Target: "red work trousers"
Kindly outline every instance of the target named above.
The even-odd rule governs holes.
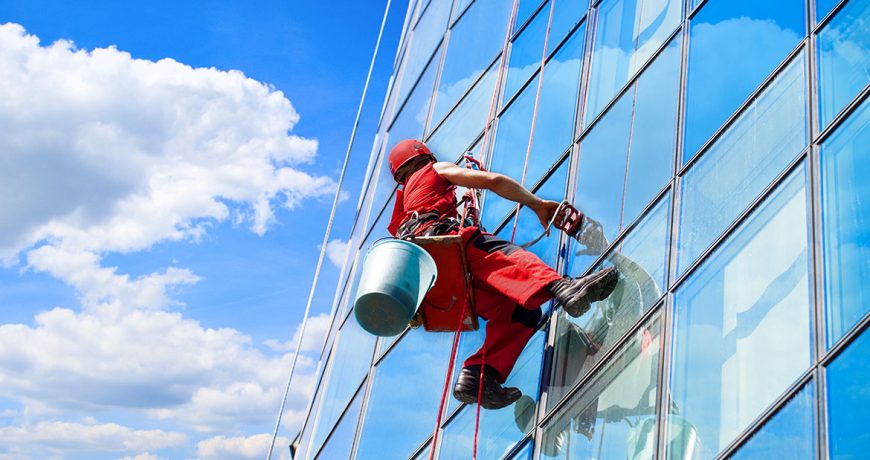
[[[460,231],[466,250],[466,255],[469,269],[472,274],[476,311],[479,316],[487,320],[484,342],[482,348],[465,360],[464,366],[486,364],[497,370],[499,382],[503,383],[510,373],[523,349],[534,333],[542,315],[540,306],[552,297],[546,287],[561,276],[532,253],[514,244],[482,231],[475,227],[466,227]]]

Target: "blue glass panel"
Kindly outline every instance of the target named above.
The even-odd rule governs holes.
[[[867,185],[867,179],[870,175],[870,159],[867,148],[870,143],[870,99],[868,99],[821,145],[822,171],[822,190],[823,204],[822,211],[825,272],[825,288],[828,347],[836,342],[870,310],[870,288],[866,281],[870,276],[870,190]]]
[[[414,29],[409,46],[404,55],[405,60],[398,92],[398,101],[400,105],[416,82],[421,72],[430,59],[445,32],[451,8],[451,2],[445,1],[435,1],[424,11]]]
[[[323,389],[324,395],[323,406],[320,411],[313,439],[313,452],[317,451],[347,405],[371,365],[376,337],[366,332],[360,327],[355,318],[350,318],[344,325],[340,333],[335,351],[332,368],[328,375],[328,381]]]
[[[320,385],[322,384],[323,371],[330,363],[331,354],[327,353],[322,359],[326,360],[324,364],[321,368],[321,373],[317,378],[317,382],[310,412],[307,416],[301,435],[299,446],[296,457],[302,459],[304,459],[309,451],[310,443],[314,428],[315,420],[324,394]]]
[[[541,458],[620,460],[630,459],[637,460],[654,459],[656,431],[657,377],[660,342],[658,318],[654,318],[649,324],[641,328],[615,355],[602,371],[583,387],[579,395],[573,397],[569,405],[563,409],[545,425],[541,442]]]
[[[337,460],[348,459],[350,456],[355,436],[357,424],[361,410],[365,392],[362,388],[354,398],[350,406],[344,414],[338,424],[321,451],[316,458],[319,460]]]
[[[852,0],[845,5],[819,33],[817,45],[818,53],[820,127],[824,128],[870,81],[870,0]]]
[[[531,14],[535,12],[537,7],[541,4],[541,0],[519,0],[518,10],[515,23],[515,28],[514,32],[526,22],[529,18]]]
[[[533,448],[534,444],[530,441],[518,451],[515,455],[511,457],[511,460],[532,460]]]
[[[870,367],[867,363],[867,358],[870,354],[870,332],[865,331],[841,353],[827,368],[827,382],[828,438],[829,458],[836,460],[855,459],[865,458],[870,446],[870,433],[867,429],[867,420],[870,420],[870,394],[867,390],[867,383],[870,379]]]
[[[492,62],[502,49],[512,9],[512,2],[501,0],[476,0],[451,30],[447,51],[438,88],[432,120],[440,121]]]
[[[406,459],[422,444],[435,425],[440,398],[452,343],[452,335],[427,333],[420,328],[409,332],[376,369],[356,459],[364,460]]]
[[[833,8],[836,5],[841,1],[839,0],[816,0],[816,18],[817,22],[823,19]]]
[[[795,395],[742,446],[730,458],[734,460],[767,460],[776,458],[793,459],[809,459],[815,457],[815,409],[815,392],[814,385],[811,381]]]
[[[690,27],[683,161],[692,157],[713,134],[798,44],[805,33],[803,0],[785,0],[778,2],[747,0],[710,0],[702,6],[701,11],[691,20]]]
[[[671,395],[675,412],[693,426],[701,445],[700,458],[711,458],[727,445],[772,403],[810,365],[811,347],[807,204],[805,171],[802,167],[792,175],[680,286],[675,295]],[[682,458],[683,451],[669,451],[670,458]],[[682,425],[668,424],[674,430],[683,430]]]
[[[434,59],[424,72],[419,82],[394,120],[389,132],[389,148],[401,141],[409,138],[422,139],[428,115],[437,68],[437,63]]]
[[[631,130],[623,214],[621,226],[625,227],[634,221],[645,207],[670,179],[673,173],[676,120],[678,101],[681,36],[677,35],[642,75],[638,78],[635,88],[635,107]]]
[[[683,176],[679,247],[677,271],[681,274],[768,185],[807,144],[805,108],[805,71],[804,58],[802,53],[769,86]]]
[[[550,407],[561,399],[566,393],[640,318],[659,298],[665,285],[665,258],[667,253],[669,204],[669,198],[661,200],[627,237],[609,253],[602,266],[616,266],[621,276],[614,293],[606,300],[594,303],[588,312],[577,318],[571,318],[562,312],[558,313],[557,338],[554,349],[553,368],[548,400]],[[569,273],[573,276],[579,275],[576,264],[569,262]],[[601,248],[593,248],[593,252],[600,254]]]
[[[513,405],[497,410],[481,410],[478,440],[478,458],[487,459],[497,459],[502,457],[534,427],[534,413],[539,390],[541,365],[546,337],[545,333],[539,331],[532,338],[525,348],[505,385],[519,388],[524,396]],[[444,430],[439,459],[445,460],[450,459],[464,460],[472,457],[474,431],[476,416],[476,406],[464,406],[461,413],[456,416]]]
[[[459,105],[437,129],[428,140],[427,144],[440,161],[453,161],[459,158],[474,141],[483,130],[488,116],[493,92],[496,88],[497,65],[493,65]]]
[[[593,49],[589,88],[585,117],[585,124],[593,119],[664,42],[680,23],[682,12],[682,0],[604,0],[599,7]]]

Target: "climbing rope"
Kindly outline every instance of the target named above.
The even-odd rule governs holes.
[[[306,307],[304,312],[303,319],[290,368],[288,377],[266,459],[271,460],[272,454],[277,437],[285,406],[307,324],[314,295],[325,256],[330,235],[340,197],[341,191],[360,119],[376,59],[381,42],[392,0],[387,0],[380,28],[366,78],[344,160],[324,237]]]

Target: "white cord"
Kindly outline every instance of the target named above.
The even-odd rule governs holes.
[[[272,454],[277,437],[292,379],[299,354],[317,284],[324,259],[331,230],[340,196],[341,188],[344,181],[345,175],[367,92],[390,8],[391,0],[387,0],[385,10],[363,90],[339,179],[336,192],[316,268],[301,327],[287,381],[266,460],[271,460]]]

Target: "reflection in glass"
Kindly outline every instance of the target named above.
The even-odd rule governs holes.
[[[459,158],[474,141],[484,128],[496,82],[497,70],[497,65],[493,65],[450,115],[442,123],[426,142],[428,146],[440,161],[453,161]],[[436,123],[432,123],[433,128]]]
[[[316,452],[348,403],[362,380],[369,370],[372,360],[376,337],[366,332],[360,327],[355,318],[350,318],[344,325],[340,333],[335,351],[332,368],[329,373],[326,385],[321,390],[324,395],[323,406],[320,410],[313,439],[313,451]]]
[[[441,1],[435,1],[426,9],[414,28],[409,46],[404,55],[404,62],[401,80],[398,86],[398,104],[400,105],[416,82],[422,70],[426,65],[442,38],[446,29],[450,11],[451,2]]]
[[[479,459],[499,459],[517,444],[534,426],[534,417],[540,382],[542,357],[546,338],[545,332],[539,331],[533,336],[520,356],[516,366],[504,385],[520,388],[524,396],[514,404],[498,410],[481,410],[477,451]],[[439,459],[444,460],[451,459],[464,460],[472,457],[476,415],[476,406],[464,406],[461,413],[456,416],[444,430]]]
[[[674,134],[679,84],[680,36],[677,36],[582,140],[577,195],[577,205],[602,224],[607,238],[612,239],[624,228],[631,224],[672,175],[674,152]]]
[[[838,340],[870,310],[870,286],[866,283],[870,276],[870,190],[867,185],[870,174],[870,159],[867,148],[870,143],[870,99],[868,99],[821,145],[823,206],[822,211],[825,276],[825,289],[827,328],[827,343],[829,347]]]
[[[841,0],[815,0],[816,6],[816,21],[818,22],[824,18],[833,8]]]
[[[677,271],[681,274],[773,180],[807,144],[804,55],[800,54],[740,116],[685,174],[682,181],[682,198],[680,216],[680,232]]]
[[[452,335],[427,333],[421,329],[410,330],[398,345],[376,368],[357,455],[358,460],[407,459],[430,433],[436,421],[439,402],[452,341]]]
[[[402,140],[411,138],[416,139],[422,139],[428,115],[437,68],[437,60],[433,60],[426,69],[404,106],[396,117],[390,129],[388,150]]]
[[[354,398],[351,404],[341,418],[338,424],[321,451],[316,458],[319,460],[334,460],[349,459],[353,445],[357,424],[362,406],[364,391],[363,387]]]
[[[795,395],[744,444],[729,458],[735,460],[767,460],[776,458],[791,459],[809,459],[815,457],[815,437],[814,433],[815,419],[814,413],[815,399],[814,383],[810,382]]]
[[[660,344],[659,322],[656,318],[639,330],[636,335],[619,350],[605,368],[587,384],[582,387],[582,392],[544,426],[541,449],[542,458],[577,459],[652,459],[654,455],[656,432],[657,375]]]
[[[518,451],[515,455],[511,457],[511,460],[532,460],[533,448],[534,444],[530,441]]]
[[[824,128],[870,81],[870,0],[850,0],[819,33],[817,42],[818,56],[820,128]]]
[[[867,358],[870,354],[870,334],[865,329],[826,369],[829,453],[829,458],[836,460],[865,458],[870,447],[870,435],[867,428],[867,420],[870,420],[870,394],[867,390],[867,383],[870,379],[870,368],[867,364]]]
[[[620,279],[612,295],[603,301],[594,303],[588,312],[577,318],[572,318],[560,312],[557,317],[557,336],[553,357],[553,367],[548,400],[549,408],[558,402],[570,389],[621,338],[660,297],[665,283],[665,257],[667,253],[669,198],[664,198],[606,258],[603,266],[616,266],[620,273]],[[573,260],[569,264],[569,275],[578,277],[588,266],[588,262],[579,269],[577,264]],[[607,243],[597,243],[581,249],[591,252],[595,258]],[[586,239],[593,239],[594,228],[584,232]],[[603,239],[599,232],[598,241]]]
[[[589,91],[584,124],[596,117],[607,104],[664,42],[679,24],[681,20],[682,0],[604,0],[599,7],[592,56]]]
[[[701,457],[712,458],[741,432],[810,365],[810,319],[807,239],[807,199],[805,189],[805,172],[802,166],[786,180],[680,287],[675,295],[671,392],[673,401],[683,417],[695,426],[702,446]],[[670,452],[670,458],[680,458],[681,452]]]
[[[804,13],[804,2],[800,0],[785,0],[778,2],[747,0],[711,0],[702,5],[700,12],[690,21],[690,31],[686,95],[685,131],[683,157],[685,161],[692,157],[713,134],[797,45],[805,34]]]
[[[502,49],[506,31],[510,18],[513,2],[501,0],[477,0],[451,29],[447,51],[438,87],[433,116],[435,122],[439,122],[461,96],[471,87]]]
[[[517,12],[514,30],[514,34],[518,28],[522,26],[528,20],[530,15],[535,12],[537,7],[541,4],[541,0],[519,0],[518,10]]]

